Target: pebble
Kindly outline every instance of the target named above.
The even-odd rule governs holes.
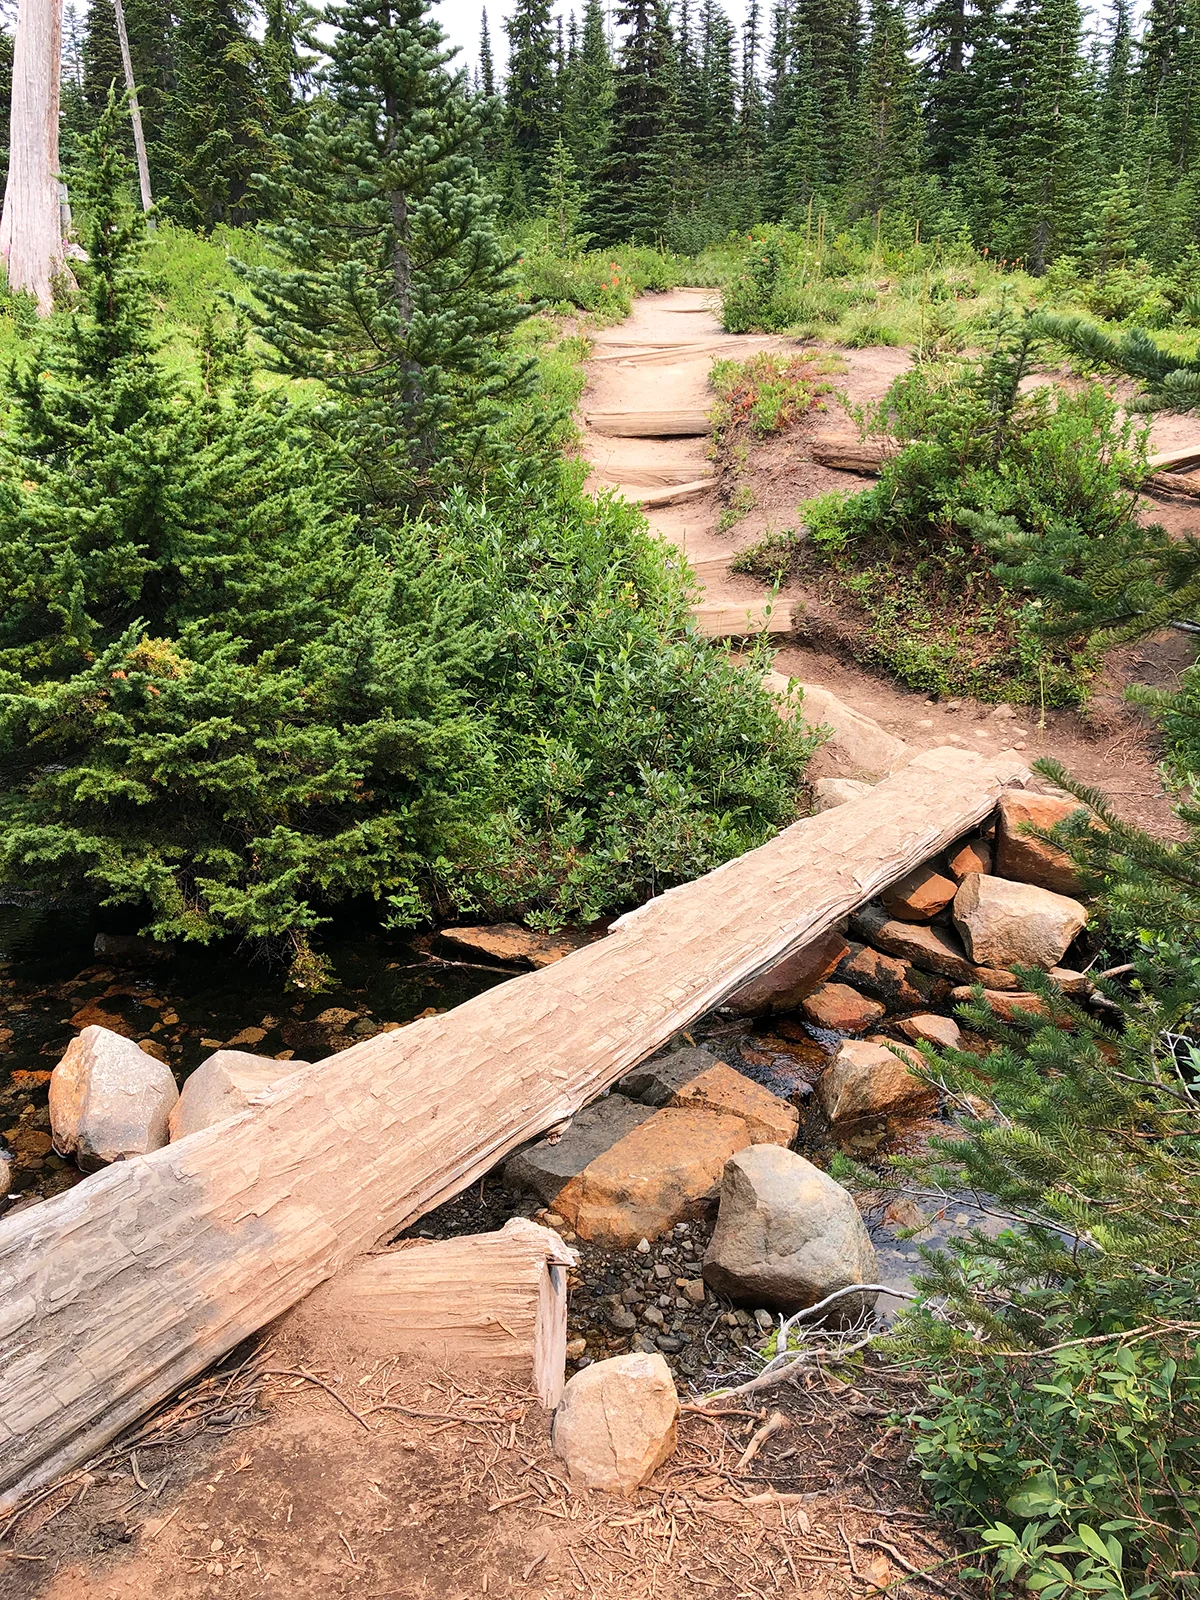
[[[693,1305],[700,1306],[705,1303],[705,1286],[702,1279],[696,1279],[685,1282],[682,1286],[684,1294]]]
[[[770,1313],[764,1309],[760,1308],[754,1312],[754,1318],[760,1330],[764,1333],[769,1333],[774,1327],[774,1321]]]
[[[637,1327],[637,1320],[633,1313],[627,1310],[615,1310],[609,1312],[607,1319],[610,1327],[619,1333],[631,1332]]]
[[[654,1274],[656,1278],[665,1281],[671,1276],[671,1269],[665,1264],[660,1262],[655,1264],[654,1269]]]
[[[677,1354],[684,1350],[686,1341],[680,1337],[672,1335],[661,1335],[656,1338],[655,1343],[658,1349],[664,1353]]]
[[[663,1311],[657,1307],[647,1307],[642,1314],[644,1321],[656,1327],[663,1327],[665,1319]]]
[[[644,1255],[649,1254],[651,1249],[649,1242],[646,1238],[642,1238],[636,1246],[637,1253]]]
[[[576,1360],[586,1355],[587,1345],[586,1339],[578,1337],[567,1342],[565,1352],[567,1359]]]
[[[566,1220],[559,1214],[552,1212],[547,1212],[542,1216],[541,1221],[545,1226],[555,1230],[565,1229],[566,1225]]]

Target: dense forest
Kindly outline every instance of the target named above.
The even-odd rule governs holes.
[[[483,164],[513,224],[548,213],[601,247],[642,241],[689,254],[762,221],[838,228],[865,216],[890,236],[969,240],[980,250],[1040,273],[1065,254],[1105,262],[1132,252],[1157,267],[1197,275],[1200,149],[1195,103],[1200,62],[1200,13],[1190,0],[1154,0],[1143,14],[1119,0],[1100,18],[1073,0],[922,0],[911,6],[879,0],[777,0],[769,13],[754,0],[739,31],[715,0],[632,0],[611,13],[597,0],[562,22],[543,0],[519,0],[505,21],[507,72],[499,75],[486,11],[477,67],[456,77],[456,90],[477,104],[486,123]],[[259,220],[275,212],[269,178],[312,113],[317,64],[309,12],[294,0],[273,0],[261,10],[235,0],[135,1],[126,9],[130,48],[147,138],[154,196],[166,214],[194,229]],[[66,149],[93,124],[121,70],[111,0],[95,0],[83,17],[67,8],[63,111]]]

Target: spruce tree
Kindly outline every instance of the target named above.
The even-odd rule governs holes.
[[[587,187],[610,142],[613,95],[613,73],[605,29],[604,0],[587,0],[578,52],[570,67],[563,114],[563,136],[571,152],[581,183]]]
[[[467,669],[457,575],[443,576],[428,543],[395,544],[386,564],[355,536],[323,459],[298,443],[287,406],[257,393],[232,350],[213,345],[204,389],[174,378],[154,347],[149,286],[137,263],[144,221],[129,203],[130,173],[112,141],[123,116],[113,102],[92,136],[76,184],[87,256],[75,266],[81,294],[70,312],[49,323],[33,363],[13,383],[0,482],[0,882],[38,893],[136,908],[152,936],[207,941],[227,933],[271,944],[312,974],[309,935],[335,901],[371,894],[410,914],[429,861],[471,834],[488,774],[457,684]]]
[[[735,36],[733,26],[718,0],[702,0],[700,19],[700,52],[698,94],[699,125],[696,132],[695,149],[700,161],[711,168],[725,164],[732,156],[739,137],[734,61]]]
[[[480,55],[480,91],[487,98],[492,98],[496,92],[496,82],[493,53],[487,12],[485,7],[481,14]]]
[[[626,0],[617,14],[617,23],[626,30],[615,75],[612,129],[609,146],[595,174],[584,223],[602,247],[632,240],[653,241],[658,237],[666,216],[676,156],[677,64],[668,14],[663,0]]]
[[[260,42],[252,35],[250,11],[244,0],[182,0],[172,40],[177,81],[166,110],[163,159],[166,170],[166,197],[171,213],[188,226],[207,231],[222,223],[236,224],[250,220],[256,210],[249,193],[254,174],[271,169],[276,157],[270,142],[271,112],[265,85]]]
[[[788,27],[797,35],[806,35],[811,53],[814,85],[820,103],[823,165],[831,180],[841,180],[849,166],[854,145],[855,108],[862,61],[862,24],[858,0],[795,0]]]
[[[896,0],[871,0],[869,43],[859,89],[855,146],[851,158],[858,207],[872,213],[895,204],[909,181],[920,171],[924,154],[915,67],[909,57],[909,42],[903,14]]]
[[[513,294],[512,261],[494,232],[494,205],[476,165],[490,104],[470,99],[447,69],[453,56],[422,0],[352,0],[325,13],[335,32],[322,78],[323,90],[301,138],[288,142],[289,168],[269,190],[284,220],[265,229],[275,264],[243,271],[263,309],[254,314],[277,369],[291,376],[318,380],[330,400],[316,416],[355,475],[359,494],[383,515],[423,504],[442,484],[476,482],[494,461],[506,413],[534,387],[533,365],[510,354],[507,338],[529,311]]]
[[[740,86],[739,125],[743,154],[749,163],[756,164],[761,158],[765,137],[765,108],[759,76],[759,61],[761,46],[759,0],[750,0],[742,35],[741,81]]]
[[[507,133],[513,156],[523,178],[527,198],[533,200],[541,190],[546,159],[560,129],[554,61],[555,36],[550,24],[549,0],[517,0],[505,26],[509,41],[509,56],[505,85]]]

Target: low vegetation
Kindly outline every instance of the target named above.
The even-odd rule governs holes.
[[[863,419],[872,432],[897,443],[874,487],[855,493],[829,493],[800,507],[801,528],[772,536],[740,559],[740,569],[775,579],[797,571],[854,612],[862,658],[882,665],[915,690],[1052,706],[1083,701],[1095,656],[1081,641],[1068,600],[1082,588],[1093,553],[1118,541],[1148,537],[1138,524],[1136,486],[1145,473],[1145,437],[1100,384],[1072,394],[1052,385],[1025,387],[1038,351],[1036,321],[1006,319],[994,330],[986,358],[920,364],[896,381],[879,407]],[[1057,590],[1048,580],[1051,569],[1060,575]]]

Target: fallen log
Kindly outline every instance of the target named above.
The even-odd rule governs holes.
[[[1003,788],[1028,778],[1019,757],[939,749],[924,753],[861,799],[793,825],[763,846],[619,919],[605,938],[540,971],[517,977],[445,1013],[369,1039],[282,1081],[252,1109],[143,1157],[115,1164],[56,1197],[0,1221],[0,1507],[90,1457],[121,1429],[371,1247],[477,1180],[511,1151],[575,1112],[688,1024],[966,832],[992,810]]]
[[[652,438],[681,437],[707,435],[711,429],[707,414],[701,410],[688,409],[656,412],[592,412],[585,415],[586,424],[596,433],[619,437]]]
[[[1200,446],[1194,445],[1187,447],[1158,453],[1147,458],[1147,466],[1153,473],[1188,473],[1200,467]]]
[[[692,608],[698,632],[707,638],[729,638],[752,637],[765,633],[773,635],[793,632],[792,606],[776,602],[773,606],[757,601],[743,604],[697,603]]]
[[[1192,473],[1161,471],[1153,474],[1148,478],[1143,486],[1146,491],[1152,494],[1180,495],[1189,498],[1200,499],[1200,473]]]
[[[363,1258],[305,1300],[288,1318],[287,1332],[311,1333],[316,1340],[387,1357],[400,1354],[424,1356],[455,1373],[479,1368],[512,1372],[533,1388],[548,1410],[556,1407],[564,1386],[567,1333],[566,1269],[579,1259],[552,1230],[515,1218],[499,1231],[438,1241],[409,1241],[391,1250]]]
[[[860,439],[846,435],[816,435],[811,442],[812,458],[819,464],[835,469],[867,476],[878,476],[884,462],[896,451],[895,441],[881,438]]]

